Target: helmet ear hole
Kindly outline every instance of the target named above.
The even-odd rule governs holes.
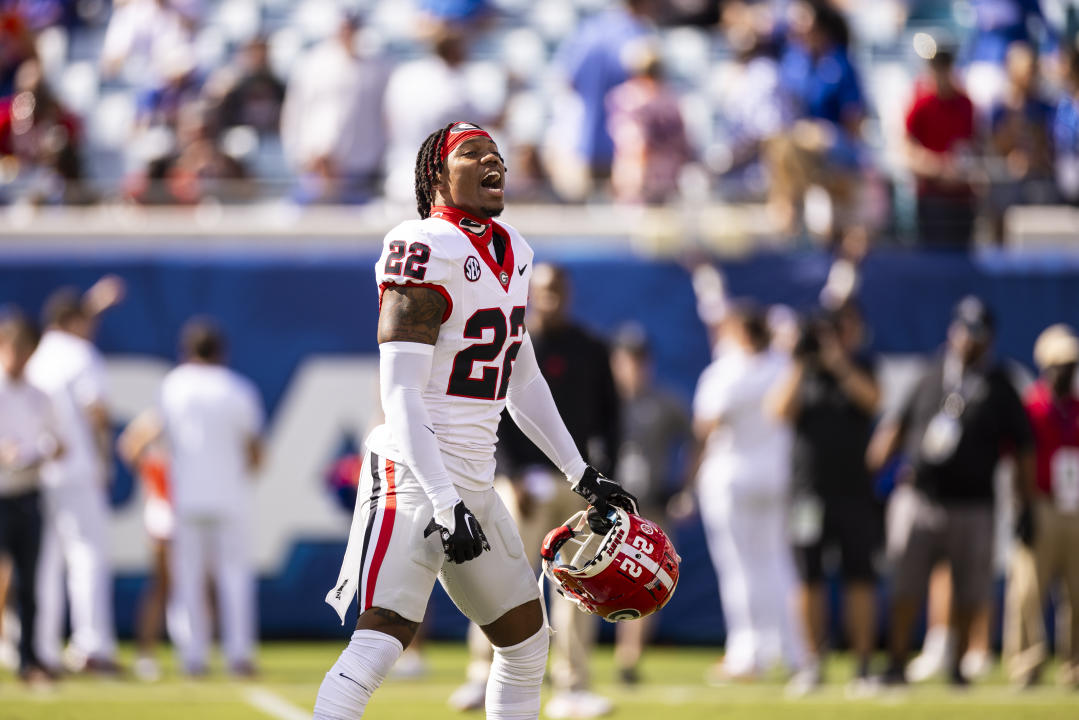
[[[620,507],[614,507],[606,516],[607,532],[598,534],[591,526],[594,512],[579,512],[547,536],[549,540],[555,537],[561,541],[554,553],[543,553],[543,571],[559,593],[571,600],[583,611],[598,615],[611,622],[642,618],[655,612],[667,604],[677,587],[680,558],[670,540],[659,526]],[[546,550],[554,543],[545,543]]]

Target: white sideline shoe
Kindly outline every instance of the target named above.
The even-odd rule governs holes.
[[[483,709],[485,705],[486,682],[469,681],[457,688],[451,695],[448,700],[448,704],[457,711],[463,712]]]
[[[598,718],[611,713],[614,708],[613,704],[609,699],[589,691],[571,691],[558,693],[547,704],[544,710],[546,716],[554,720]]]

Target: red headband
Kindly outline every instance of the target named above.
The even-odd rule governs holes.
[[[486,137],[491,140],[491,136],[484,130],[473,124],[466,122],[456,122],[447,131],[441,155],[441,159],[445,161],[453,150],[455,148],[464,141],[477,137]]]

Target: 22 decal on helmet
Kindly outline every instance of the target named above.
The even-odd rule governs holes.
[[[612,505],[606,517],[611,525],[605,534],[592,531],[587,514],[596,510],[580,511],[546,536],[541,551],[544,573],[554,584],[559,593],[576,604],[583,611],[598,615],[611,622],[641,618],[658,611],[670,600],[677,586],[680,558],[669,539],[659,527],[642,517]]]

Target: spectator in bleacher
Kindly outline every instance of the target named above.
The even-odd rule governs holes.
[[[1058,189],[1061,195],[1070,202],[1079,201],[1079,48],[1073,48],[1068,50],[1063,60],[1064,80],[1064,95],[1060,100],[1054,115],[1052,136]]]
[[[1064,643],[1068,649],[1062,659],[1061,675],[1066,684],[1079,688],[1079,553],[1075,552],[1079,545],[1079,400],[1075,388],[1076,367],[1079,362],[1079,339],[1071,328],[1065,325],[1052,325],[1040,334],[1034,346],[1034,358],[1043,375],[1026,392],[1025,405],[1033,428],[1036,452],[1035,532],[1033,544],[1017,547],[1012,561],[1032,564],[1032,573],[1015,564],[1009,574],[1007,611],[1005,615],[1004,649],[1012,679],[1029,686],[1037,682],[1048,658],[1044,609],[1052,586],[1059,581],[1067,591],[1070,604],[1070,621],[1061,624],[1070,630],[1070,635]]]
[[[32,30],[37,32],[50,27],[61,25],[71,25],[77,21],[79,14],[76,7],[78,3],[74,0],[9,0],[6,4],[19,10]]]
[[[550,163],[556,188],[568,200],[582,200],[605,183],[610,175],[615,146],[610,134],[606,98],[609,91],[629,78],[622,54],[628,44],[653,32],[651,15],[653,0],[624,0],[615,6],[584,21],[559,49],[556,60],[580,106],[572,115],[575,127],[566,126],[559,135],[557,147],[551,149],[562,154]]]
[[[997,243],[1004,241],[1004,216],[1009,207],[1016,204],[1048,204],[1056,201],[1052,143],[1051,138],[1054,108],[1041,94],[1039,84],[1039,62],[1034,50],[1026,43],[1018,42],[1009,47],[1006,62],[1007,80],[1001,96],[993,106],[990,115],[989,159],[990,165],[990,207]]]
[[[914,100],[906,115],[907,150],[906,159],[917,185],[917,214],[918,244],[928,247],[966,248],[972,240],[976,201],[974,189],[972,161],[975,138],[974,106],[960,86],[954,74],[954,50],[941,44],[935,48],[927,59],[928,75],[916,85]]]
[[[108,77],[121,75],[132,86],[142,88],[160,81],[161,58],[173,56],[179,49],[193,52],[195,33],[202,20],[202,0],[116,0],[101,49],[102,72]]]
[[[271,70],[268,59],[268,46],[265,38],[259,37],[249,42],[238,54],[236,60],[222,68],[207,81],[207,89],[217,102],[218,125],[222,130],[239,126],[251,127],[261,136],[270,136],[279,134],[281,110],[285,95],[285,86]]]
[[[193,48],[178,44],[169,51],[162,51],[156,55],[157,69],[155,75],[159,78],[137,93],[137,123],[142,129],[153,128],[163,128],[175,132],[179,123],[179,117],[184,107],[199,100],[201,96],[204,78],[197,65]]]
[[[297,199],[302,202],[347,203],[364,202],[377,192],[377,184],[381,175],[386,132],[382,111],[386,74],[381,58],[362,56],[356,45],[356,36],[361,24],[358,15],[342,14],[333,35],[323,40],[300,58],[287,82],[284,104],[281,110],[281,141],[286,158],[298,176]]]
[[[666,505],[672,494],[674,481],[680,469],[679,455],[693,435],[686,404],[656,382],[651,346],[643,328],[632,323],[619,329],[612,341],[611,366],[612,374],[622,405],[621,419],[622,435],[614,477],[639,500],[641,515],[668,528]],[[615,630],[615,660],[619,681],[630,686],[639,682],[638,665],[654,624],[654,615],[634,622],[618,623]]]
[[[1017,534],[1028,544],[1033,533],[1031,506],[1034,456],[1030,425],[1021,402],[1004,367],[993,361],[991,351],[995,328],[993,315],[981,300],[970,295],[956,304],[944,352],[921,377],[897,417],[880,423],[871,441],[867,457],[871,470],[880,470],[901,447],[907,464],[889,510],[889,535],[895,538],[893,593],[889,649],[891,661],[883,679],[888,684],[904,684],[910,635],[925,598],[931,570],[941,559],[949,560],[952,577],[951,619],[957,642],[949,670],[951,683],[964,686],[970,681],[960,666],[976,616],[988,606],[992,592],[995,483],[994,474],[1000,458],[1010,452],[1016,457],[1015,490],[1019,503]]]
[[[850,30],[842,14],[823,0],[799,0],[791,5],[789,41],[780,58],[779,75],[780,91],[796,119],[790,131],[776,136],[768,144],[767,155],[771,176],[771,204],[782,230],[789,234],[798,234],[803,228],[802,210],[810,186],[820,186],[828,192],[834,219],[829,234],[852,221],[861,164],[861,125],[867,111],[859,77],[849,55]]]
[[[436,24],[451,23],[461,25],[469,25],[483,20],[491,10],[489,0],[418,0],[417,5],[421,12],[431,21]]]
[[[964,55],[966,62],[965,83],[970,97],[979,110],[987,113],[1004,91],[1008,79],[1005,67],[1008,49],[1014,42],[1022,42],[1037,48],[1052,36],[1052,31],[1042,10],[1040,0],[971,0],[970,4],[974,14],[973,32]],[[1031,33],[1032,29],[1037,29],[1037,34]]]
[[[0,11],[0,98],[14,93],[16,72],[22,63],[37,56],[33,34],[26,20],[17,8],[3,7]]]
[[[791,689],[805,693],[823,682],[821,658],[827,646],[827,604],[825,596],[825,554],[838,549],[845,588],[845,612],[849,643],[856,657],[855,688],[869,681],[869,661],[875,646],[875,556],[883,538],[883,519],[865,460],[865,456],[881,395],[874,373],[874,360],[864,352],[865,327],[860,308],[850,299],[838,307],[806,321],[793,353],[794,366],[769,400],[773,411],[794,429],[793,454],[792,539],[800,581],[799,605],[810,654],[808,669]]]
[[[0,158],[13,158],[17,182],[22,184],[21,197],[36,203],[79,203],[89,200],[88,190],[83,183],[83,171],[80,157],[81,125],[79,119],[60,104],[46,82],[41,65],[35,58],[21,63],[16,75],[14,94],[0,99]]]
[[[615,199],[622,202],[660,204],[671,200],[677,193],[680,173],[685,164],[691,160],[691,151],[679,105],[679,97],[665,81],[662,62],[656,50],[650,46],[640,46],[628,60],[632,75],[630,79],[611,90],[606,101],[609,118],[609,130],[614,146],[611,174],[612,191]]]
[[[386,88],[384,113],[387,125],[387,174],[385,187],[387,197],[398,202],[410,202],[414,196],[413,189],[416,149],[433,129],[463,117],[480,125],[496,124],[502,108],[489,109],[478,89],[470,85],[467,78],[468,38],[460,28],[446,24],[436,32],[431,41],[432,54],[403,64],[394,70]],[[482,89],[496,96],[503,95],[503,88],[489,87]]]
[[[693,402],[693,426],[697,449],[696,496],[710,554],[718,579],[727,634],[725,658],[710,674],[715,681],[755,679],[780,660],[790,672],[802,671],[806,659],[803,637],[790,602],[794,589],[794,571],[786,525],[786,508],[789,489],[791,437],[788,429],[765,410],[766,398],[789,367],[788,357],[770,348],[770,337],[764,313],[751,305],[737,305],[727,312],[722,324],[723,352],[700,376]],[[686,506],[685,492],[672,502]]]
[[[778,47],[767,23],[770,18],[740,3],[732,3],[723,9],[723,36],[736,58],[730,78],[724,85],[719,108],[727,127],[727,144],[729,156],[717,170],[725,176],[724,196],[734,200],[747,199],[758,200],[765,196],[770,186],[762,160],[762,150],[766,142],[788,127],[792,121],[790,106],[781,95],[779,81]]]
[[[226,154],[220,146],[213,124],[213,114],[204,102],[192,102],[180,108],[177,124],[175,148],[164,156],[151,160],[143,171],[129,183],[129,193],[132,198],[144,204],[195,204],[209,197],[224,202],[233,202],[251,198],[252,191],[247,170],[239,160]]]

